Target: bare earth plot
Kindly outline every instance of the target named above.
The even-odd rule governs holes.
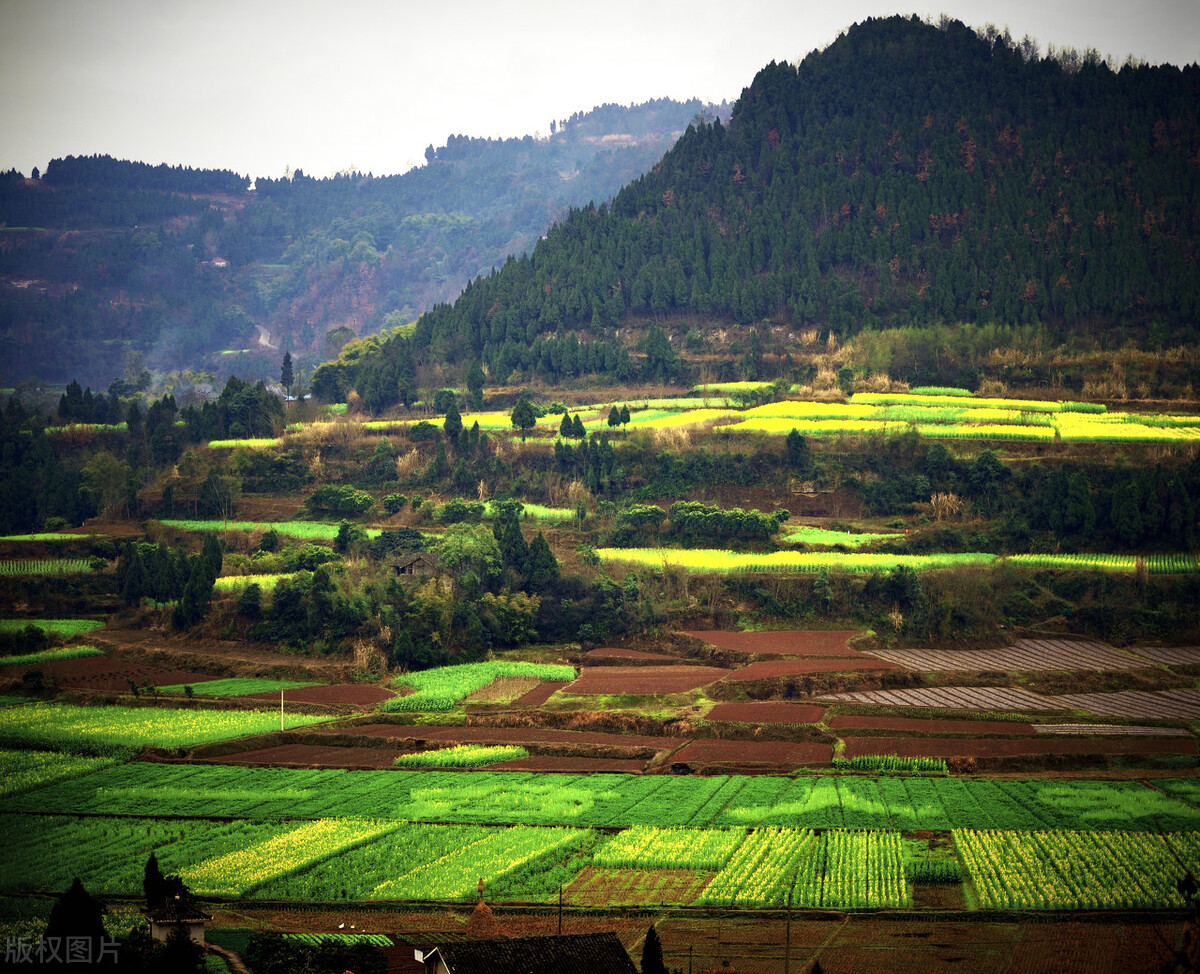
[[[728,676],[730,671],[716,667],[698,666],[636,666],[632,667],[605,666],[590,668],[582,668],[579,676],[564,692],[571,695],[629,694],[652,695],[687,692]]]
[[[771,701],[757,701],[742,703],[724,703],[715,705],[708,713],[707,719],[711,721],[723,721],[747,723],[774,723],[801,724],[816,723],[825,714],[825,708],[812,705]]]
[[[736,740],[706,739],[691,742],[671,757],[671,761],[698,765],[727,764],[741,765],[752,764],[784,765],[795,766],[817,763],[829,763],[833,752],[829,744],[821,742],[752,741]]]
[[[546,682],[513,702],[513,706],[523,708],[538,707],[545,703],[558,691],[569,685],[565,682]]]
[[[759,660],[738,669],[729,675],[730,680],[739,682],[815,673],[830,673],[865,670],[887,670],[899,668],[899,664],[884,660],[875,659],[869,656],[854,658],[839,658],[825,657],[815,658]]]
[[[848,639],[860,635],[860,631],[823,631],[793,630],[742,632],[725,630],[682,631],[682,635],[691,636],[718,648],[754,654],[805,656],[833,656],[850,657],[862,655],[848,646]]]
[[[640,660],[671,661],[677,658],[664,654],[614,647],[603,647],[591,650],[585,655],[590,658],[601,659],[619,659]]]
[[[1007,649],[989,650],[876,650],[871,654],[915,671],[1024,671],[1081,670],[1101,671],[1145,668],[1150,665],[1146,661],[1117,651],[1095,641],[1030,640],[1022,639]]]
[[[584,746],[609,745],[631,748],[662,750],[676,746],[679,738],[669,738],[541,728],[511,727],[481,727],[415,726],[380,724],[331,731],[340,734],[351,733],[364,737],[388,739],[414,739],[452,743],[572,744]]]

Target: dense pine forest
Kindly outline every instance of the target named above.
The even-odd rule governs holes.
[[[770,64],[743,93],[729,122],[695,123],[660,163],[605,205],[577,209],[534,250],[422,318],[414,340],[419,360],[482,360],[499,382],[512,373],[558,379],[592,371],[616,378],[680,378],[680,348],[711,352],[716,326],[755,327],[755,339],[782,360],[806,327],[841,340],[882,329],[952,327],[941,339],[890,346],[881,364],[913,382],[972,383],[978,356],[1000,345],[1117,347],[1129,339],[1159,349],[1193,339],[1200,278],[1195,274],[1200,138],[1197,111],[1200,69],[1126,65],[1117,70],[1090,53],[1038,57],[1036,46],[946,20],[939,26],[893,17],[864,23],[797,65]],[[625,357],[631,335],[641,340],[635,361]]]

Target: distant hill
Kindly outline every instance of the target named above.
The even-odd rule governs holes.
[[[1050,58],[991,30],[981,35],[954,21],[932,24],[898,17],[861,23],[796,66],[771,63],[737,100],[730,123],[702,122],[690,128],[661,162],[617,194],[611,205],[577,209],[533,250],[421,318],[412,348],[417,364],[481,361],[498,380],[538,374],[554,380],[594,370],[620,370],[623,378],[672,378],[688,333],[702,346],[723,325],[813,328],[841,339],[878,328],[964,323],[983,329],[1034,327],[1049,342],[1092,340],[1101,349],[1131,339],[1160,345],[1193,340],[1200,303],[1197,236],[1200,225],[1200,69],[1127,65],[1115,70],[1096,56],[1067,51]],[[630,335],[641,336],[641,357],[627,356]],[[353,387],[356,372],[343,369],[338,384]]]
[[[200,369],[225,374],[277,377],[282,350],[291,350],[299,368],[311,368],[349,337],[376,332],[456,296],[470,279],[527,250],[568,208],[606,199],[656,162],[696,117],[728,117],[729,107],[661,99],[634,106],[603,105],[555,123],[552,137],[496,140],[451,136],[445,146],[426,150],[426,165],[394,177],[349,173],[317,180],[298,171],[287,179],[251,179],[231,172],[148,165],[101,156],[56,158],[36,180],[11,171],[0,178],[0,373],[6,385],[28,378],[60,383],[75,378],[102,388],[120,373],[129,352],[141,352],[146,365],[162,371]]]

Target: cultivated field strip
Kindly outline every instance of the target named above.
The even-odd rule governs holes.
[[[1200,719],[1200,690],[1167,690],[1163,691],[1122,691],[1118,692],[1063,695],[1051,698],[1060,702],[1063,709],[1082,710],[1101,716],[1159,719],[1169,718]]]
[[[1200,665],[1200,647],[1194,646],[1187,647],[1138,647],[1132,650],[1140,656],[1158,662],[1176,666],[1191,665]]]
[[[1033,724],[1035,733],[1058,736],[1140,736],[1155,737],[1190,737],[1192,732],[1181,728],[1167,728],[1143,726],[1096,724]]]
[[[1072,709],[1071,705],[1059,703],[1060,698],[1043,696],[1021,689],[1001,687],[939,687],[931,688],[850,692],[823,696],[820,700],[902,707],[920,707],[974,711],[1003,711],[1008,712],[1049,711]]]
[[[989,650],[874,650],[870,655],[902,665],[911,670],[924,672],[945,671],[1021,671],[1084,670],[1100,671],[1144,668],[1153,665],[1145,660],[1116,651],[1098,642],[1043,639],[1033,640],[1022,639],[1007,649]]]
[[[939,687],[915,689],[867,691],[826,695],[818,700],[900,707],[918,707],[975,711],[1000,711],[1021,713],[1039,711],[1083,711],[1099,716],[1153,719],[1200,719],[1200,690],[1132,691],[1044,696],[1020,689],[996,687]]]
[[[313,770],[134,763],[53,782],[0,800],[1,820],[9,830],[44,817],[20,813],[55,810],[54,819],[87,821],[133,816],[146,825],[165,816],[207,819],[217,816],[253,821],[290,821],[292,829],[308,818],[441,823],[588,827],[669,826],[759,828],[770,827],[899,829],[1094,829],[1128,831],[1194,831],[1200,828],[1200,809],[1134,781],[961,779],[956,777],[784,776],[733,775],[705,777],[613,774],[555,775],[521,772]],[[43,846],[43,855],[69,858],[70,843],[56,840]]]

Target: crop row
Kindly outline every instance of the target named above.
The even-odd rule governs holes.
[[[110,766],[114,763],[114,759],[79,756],[52,751],[0,749],[0,797],[32,790],[58,781],[80,777]]]
[[[1005,558],[1010,562],[1031,567],[1119,572],[1128,573],[1135,572],[1141,564],[1149,574],[1188,574],[1200,571],[1200,561],[1195,556],[1184,554],[1150,555],[1086,554],[1016,554]]]
[[[89,573],[94,569],[89,558],[45,558],[43,559],[24,559],[0,561],[0,576],[51,575]]]
[[[464,744],[446,748],[403,755],[395,759],[394,766],[400,768],[441,767],[475,768],[529,757],[529,752],[523,747],[511,745],[488,746],[469,744]]]
[[[336,816],[417,821],[518,823],[583,826],[708,826],[896,829],[906,831],[929,829],[1185,831],[1200,828],[1200,809],[1134,781],[967,779],[952,777],[830,776],[826,777],[718,776],[699,778],[608,774],[553,775],[530,772],[367,771],[235,768],[228,766],[133,763],[4,799],[0,811],[59,809],[64,813],[213,815],[256,818],[318,818]],[[184,714],[189,712],[151,710],[140,713]]]
[[[570,666],[501,661],[488,661],[463,665],[442,667],[403,675],[395,680],[397,686],[410,688],[415,692],[388,701],[384,708],[391,711],[442,710],[453,709],[462,699],[500,678],[523,677],[547,681],[574,681],[576,671]]]
[[[1001,909],[1180,908],[1186,905],[1176,886],[1186,873],[1200,873],[1200,848],[1194,834],[1168,835],[1108,832],[1032,832],[956,831],[953,838],[969,873],[980,907]]]
[[[817,572],[822,569],[851,572],[883,572],[904,566],[917,571],[992,564],[998,556],[987,553],[972,553],[912,555],[861,553],[779,551],[765,554],[741,553],[725,549],[601,548],[595,551],[601,561],[639,564],[657,568],[669,566],[695,571],[722,572]]]
[[[74,875],[102,895],[140,892],[143,864],[152,851],[167,872],[177,872],[195,889],[207,895],[305,901],[408,900],[463,902],[475,898],[480,879],[490,902],[547,900],[562,886],[586,903],[588,884],[623,885],[622,901],[634,905],[656,904],[669,884],[677,900],[715,906],[778,907],[790,900],[796,906],[831,909],[903,908],[911,904],[911,882],[970,882],[975,904],[984,909],[1166,909],[1185,905],[1176,885],[1186,874],[1200,872],[1200,836],[1195,833],[954,830],[954,858],[909,858],[897,831],[772,827],[749,830],[633,830],[606,838],[589,829],[419,824],[329,818],[302,824],[50,816],[8,817],[9,853],[0,864],[0,892],[44,892],[63,888]],[[596,878],[575,884],[587,872]]]

